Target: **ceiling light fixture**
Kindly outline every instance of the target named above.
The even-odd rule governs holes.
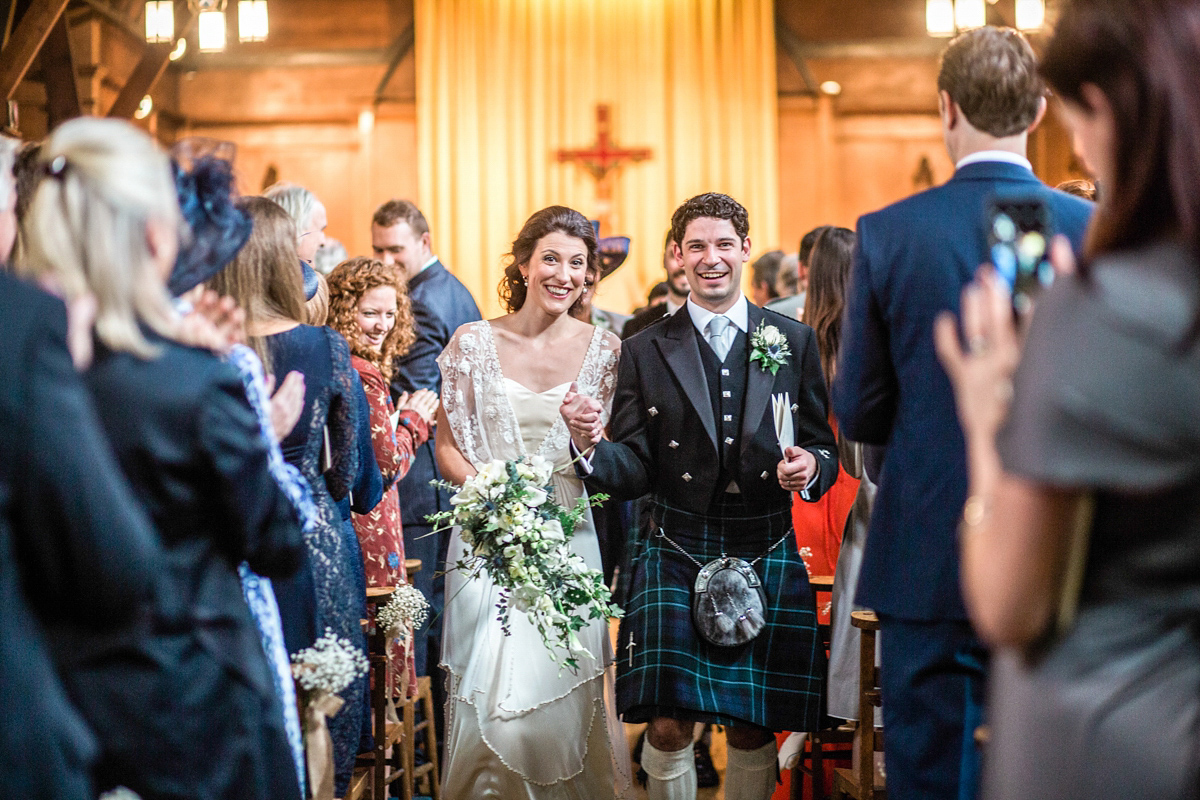
[[[956,32],[954,17],[954,5],[953,0],[926,0],[926,27],[929,35],[938,37],[951,36]]]
[[[145,5],[145,37],[147,42],[156,43],[170,43],[174,37],[174,25],[173,0],[149,0]]]
[[[1045,0],[1015,0],[1015,17],[1016,27],[1020,30],[1029,32],[1041,30],[1045,23]]]
[[[239,42],[261,42],[266,40],[268,33],[268,5],[267,0],[238,0],[238,26]]]

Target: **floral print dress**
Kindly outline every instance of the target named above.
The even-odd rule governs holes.
[[[390,422],[394,410],[385,380],[377,367],[361,357],[353,356],[351,362],[361,379],[370,410],[370,425],[373,448],[386,488],[381,502],[367,514],[353,514],[353,523],[362,550],[365,573],[368,587],[393,587],[407,582],[401,514],[396,483],[406,475],[413,464],[415,451],[429,439],[429,426],[416,412],[401,410],[395,429]],[[402,668],[407,664],[408,696],[415,696],[416,678],[412,655],[401,642],[394,642],[392,652],[393,674],[402,674]]]

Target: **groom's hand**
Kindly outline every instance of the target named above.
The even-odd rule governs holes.
[[[603,433],[602,413],[603,409],[600,403],[594,399],[579,393],[576,382],[572,382],[560,408],[560,412],[568,428],[576,448],[583,453],[600,441]]]
[[[805,449],[793,446],[786,449],[784,459],[777,464],[777,477],[782,488],[789,492],[799,492],[806,488],[817,472],[817,462],[815,457]]]

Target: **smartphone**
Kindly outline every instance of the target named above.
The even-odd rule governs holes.
[[[1041,198],[1031,197],[997,197],[991,201],[988,213],[988,240],[991,262],[997,273],[1007,284],[1011,294],[1014,311],[1019,314],[1027,313],[1039,292],[1053,282],[1054,271],[1048,257],[1050,243],[1054,234],[1051,210]]]

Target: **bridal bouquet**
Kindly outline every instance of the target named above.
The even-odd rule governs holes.
[[[555,663],[576,671],[580,655],[591,655],[582,645],[577,633],[593,620],[621,616],[621,610],[611,602],[611,594],[600,571],[588,567],[580,555],[573,553],[567,543],[589,508],[606,500],[605,494],[582,498],[569,510],[556,503],[550,480],[554,467],[548,460],[536,456],[524,461],[491,461],[459,488],[441,481],[440,485],[453,493],[452,509],[429,517],[438,527],[459,526],[461,538],[471,555],[455,564],[458,569],[487,574],[501,590],[498,618],[505,633],[511,633],[509,618],[512,609],[525,614],[541,636]]]

